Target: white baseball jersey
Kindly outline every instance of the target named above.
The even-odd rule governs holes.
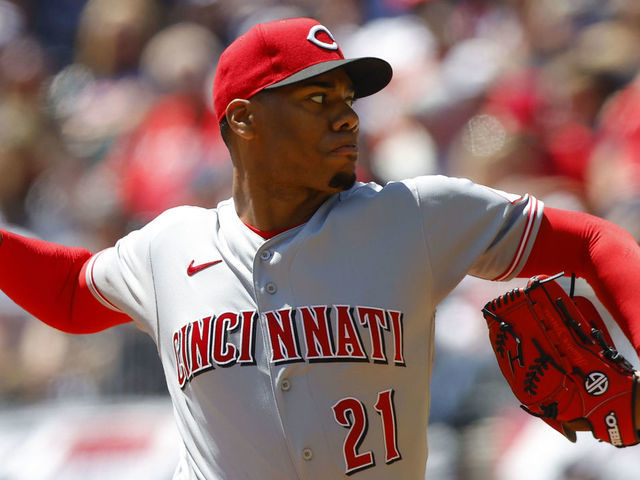
[[[525,263],[540,222],[543,205],[533,197],[509,195],[462,179],[428,176],[382,186],[362,183],[327,200],[308,222],[265,240],[241,222],[230,199],[212,209],[178,206],[93,257],[86,274],[94,295],[104,304],[130,315],[157,343],[184,448],[175,479],[230,480],[322,480],[339,478],[370,479],[423,479],[425,475],[430,376],[432,367],[434,316],[437,304],[468,274],[490,279],[511,279]]]

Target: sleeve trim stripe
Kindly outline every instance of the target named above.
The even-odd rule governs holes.
[[[504,273],[494,279],[496,281],[501,281],[507,279],[514,272],[521,260],[532,234],[539,207],[539,201],[533,196],[526,195],[523,199],[528,201],[530,203],[527,222],[515,255],[511,263]]]
[[[90,291],[97,300],[103,305],[108,308],[117,312],[123,313],[121,309],[120,309],[108,300],[100,291],[97,286],[95,282],[94,273],[94,268],[95,262],[99,256],[103,252],[99,252],[90,259],[86,273],[86,281]]]

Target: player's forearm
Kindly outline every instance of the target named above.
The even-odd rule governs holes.
[[[57,329],[71,333],[93,333],[130,320],[126,316],[106,309],[93,297],[80,275],[82,267],[91,254],[88,250],[63,246],[40,240],[27,238],[3,230],[0,242],[0,289],[26,310],[45,323]]]
[[[587,214],[547,208],[535,243],[527,263],[519,276],[530,276],[542,273],[550,274],[565,270],[567,274],[572,272],[586,280],[594,290],[599,299],[619,324],[636,349],[640,354],[640,297],[637,293],[637,286],[640,282],[640,248],[634,238],[625,230],[607,221]]]

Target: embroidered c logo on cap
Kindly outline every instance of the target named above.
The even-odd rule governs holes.
[[[321,48],[328,50],[338,50],[339,47],[330,31],[325,26],[317,24],[313,26],[310,30],[307,39],[312,43]],[[327,43],[320,40],[316,36],[318,32],[325,32],[329,36],[333,43]]]

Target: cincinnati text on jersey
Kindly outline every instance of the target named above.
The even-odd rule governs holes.
[[[172,335],[177,371],[177,380],[181,388],[194,376],[217,367],[228,367],[236,364],[255,365],[255,346],[256,322],[260,319],[265,337],[270,348],[270,362],[276,364],[302,362],[358,361],[380,363],[391,363],[404,367],[403,340],[403,315],[401,311],[370,307],[341,305],[321,306],[290,308],[267,312],[260,315],[255,311],[229,312],[206,317],[183,326]],[[363,338],[368,339],[369,354],[363,343]],[[235,342],[229,341],[233,333]]]

